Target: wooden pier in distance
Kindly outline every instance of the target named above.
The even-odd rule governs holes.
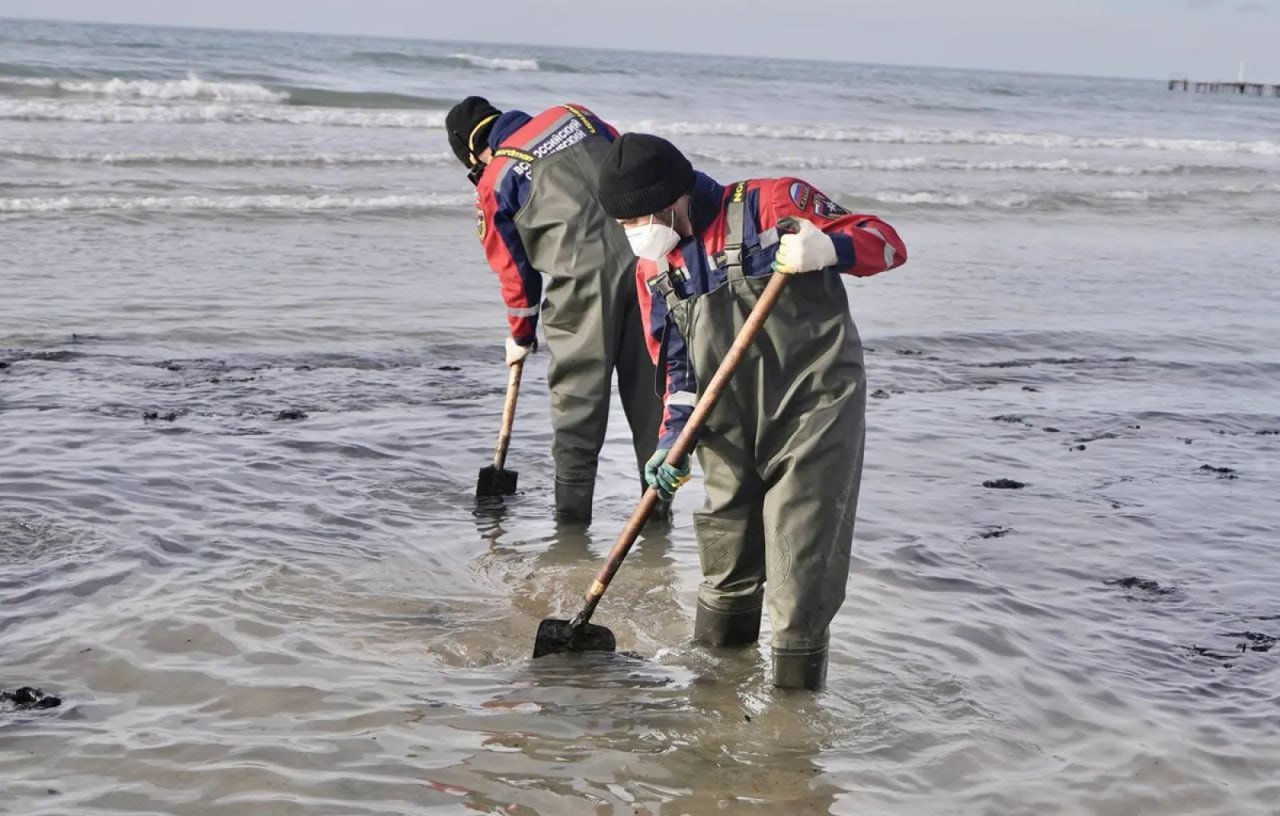
[[[1210,82],[1194,82],[1187,79],[1170,79],[1168,85],[1170,91],[1193,91],[1197,93],[1228,93],[1232,94],[1280,97],[1280,84],[1272,84],[1248,82],[1228,82],[1224,81]]]

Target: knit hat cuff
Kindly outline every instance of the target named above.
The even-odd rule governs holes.
[[[606,213],[616,219],[626,219],[647,216],[665,209],[669,207],[693,186],[694,178],[692,170],[686,166],[685,171],[664,178],[650,185],[634,190],[599,192],[598,198]]]

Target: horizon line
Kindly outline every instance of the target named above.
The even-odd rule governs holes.
[[[591,47],[547,42],[524,42],[490,39],[477,40],[445,39],[403,35],[346,33],[314,30],[259,28],[243,26],[187,25],[165,23],[126,22],[82,19],[65,19],[0,15],[0,22],[6,21],[113,27],[127,27],[232,33],[281,34],[322,37],[379,39],[392,41],[517,46],[657,55],[694,56],[736,56],[739,52],[701,52],[635,48]],[[1015,75],[1107,80],[1164,82],[1179,76],[1185,76],[1185,72],[1171,72],[1163,78],[1154,76],[1125,76],[1054,71],[981,67],[965,67],[887,62],[865,62],[817,57],[804,58],[769,56],[765,59],[794,63],[815,62],[833,64]]]

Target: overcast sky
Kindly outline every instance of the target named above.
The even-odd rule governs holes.
[[[1160,78],[1181,72],[1202,79],[1235,78],[1238,62],[1245,61],[1247,78],[1280,83],[1280,0],[482,0],[475,2],[444,0],[0,0],[0,16],[304,31],[695,52],[736,53],[922,65]]]

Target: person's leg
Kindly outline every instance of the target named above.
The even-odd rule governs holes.
[[[705,480],[706,504],[695,515],[695,527],[703,578],[699,588],[694,637],[700,643],[711,646],[744,646],[756,643],[759,635],[765,575],[765,540],[761,516],[762,487],[756,473],[751,453],[743,447],[741,432],[704,439],[697,452]]]
[[[863,461],[865,400],[862,389],[837,410],[816,409],[799,423],[792,443],[773,459],[763,503],[763,515],[768,579],[766,600],[773,632],[774,685],[785,688],[819,689],[825,682],[830,625],[845,597]]]

